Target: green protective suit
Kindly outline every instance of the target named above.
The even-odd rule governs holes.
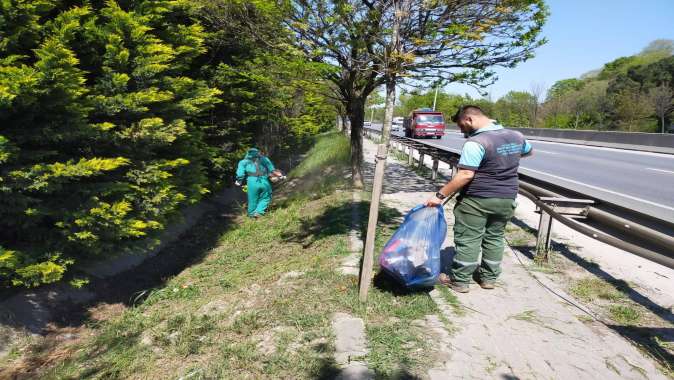
[[[248,215],[251,216],[264,214],[272,199],[272,187],[268,177],[275,169],[273,163],[266,157],[260,154],[258,149],[252,148],[247,153],[244,159],[238,163],[236,175],[238,181],[241,182],[247,178],[248,196]]]

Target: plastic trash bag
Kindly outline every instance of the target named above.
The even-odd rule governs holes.
[[[441,268],[440,250],[446,235],[447,227],[442,206],[428,207],[421,205],[412,209],[405,217],[404,221],[385,246],[379,258],[379,262],[382,269],[403,285],[409,288],[433,286],[437,281]]]

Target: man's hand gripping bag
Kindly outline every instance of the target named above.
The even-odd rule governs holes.
[[[425,207],[421,205],[412,209],[406,216],[402,224],[386,244],[379,260],[381,268],[403,285],[409,288],[433,286],[436,282],[441,268],[440,250],[446,235],[447,227],[442,206],[432,207]]]

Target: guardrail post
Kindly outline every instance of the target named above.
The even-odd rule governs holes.
[[[537,255],[542,255],[548,262],[550,258],[548,253],[550,249],[552,224],[553,220],[549,214],[542,210],[541,209],[536,245],[536,249]]]
[[[439,161],[437,157],[434,157],[433,159],[432,172],[432,179],[435,180],[437,179],[439,163]]]
[[[424,153],[420,151],[419,164],[419,168],[422,168],[424,165],[424,161],[425,157]]]
[[[414,151],[412,146],[409,146],[408,153],[408,165],[411,166],[413,165],[414,157]]]

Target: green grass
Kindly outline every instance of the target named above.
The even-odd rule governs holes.
[[[457,297],[453,292],[449,290],[447,286],[441,285],[437,285],[436,287],[442,296],[445,301],[449,304],[453,312],[458,316],[464,316],[466,313],[460,302]]]
[[[589,302],[599,299],[613,302],[622,300],[626,297],[623,292],[611,284],[601,279],[593,277],[585,278],[577,281],[571,286],[570,291],[574,296],[584,301]]]
[[[565,334],[560,330],[550,326],[546,323],[543,320],[536,310],[526,310],[518,314],[510,315],[506,320],[512,319],[526,322],[534,324],[554,332],[561,335]]]
[[[396,160],[404,162],[407,162],[409,158],[408,159],[409,155],[400,151],[392,149],[390,152]]]
[[[622,325],[630,325],[637,324],[641,319],[642,315],[640,311],[636,308],[629,305],[611,305],[608,310],[611,318],[616,322]]]
[[[329,132],[318,137],[316,143],[307,154],[305,159],[295,168],[290,172],[290,176],[296,178],[306,177],[308,175],[312,175],[335,166],[347,166],[350,158],[350,148],[349,141],[342,135],[338,132]]]
[[[539,319],[536,311],[534,310],[527,310],[518,314],[512,315],[508,317],[508,319],[512,319],[529,322],[530,323],[535,323],[539,322]]]
[[[287,378],[308,379],[333,377],[338,371],[333,359],[334,345],[331,317],[334,312],[345,312],[364,319],[370,352],[364,359],[380,378],[421,374],[430,362],[431,340],[421,328],[412,327],[412,322],[439,311],[427,293],[398,294],[385,286],[378,285],[371,288],[367,304],[358,302],[357,277],[340,275],[336,269],[348,254],[346,240],[351,218],[351,193],[333,191],[348,186],[339,172],[348,166],[348,142],[340,133],[321,136],[302,164],[291,173],[295,186],[281,191],[274,207],[264,218],[257,220],[242,218],[237,225],[222,234],[217,243],[201,260],[167,281],[160,287],[146,292],[121,314],[104,321],[90,322],[88,336],[56,361],[44,366],[38,376],[45,379],[171,378],[187,376],[192,379],[223,378]],[[381,214],[380,232],[377,239],[378,252],[397,225],[400,214],[385,208]],[[221,221],[216,215],[207,215],[191,233],[197,236]],[[300,276],[278,282],[282,275],[291,271],[302,272]],[[335,173],[328,185],[322,180],[331,177],[326,172]]]

